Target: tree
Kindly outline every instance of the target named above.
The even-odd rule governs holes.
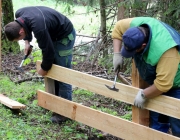
[[[3,29],[5,25],[12,21],[14,21],[14,16],[13,7],[12,0],[3,0],[2,3],[2,14],[3,12],[2,16],[3,14],[2,19],[2,29],[1,33],[2,35],[1,37],[2,41],[1,43],[2,53],[6,54],[7,53],[19,53],[20,51],[20,47],[18,43],[16,42],[12,42],[8,41],[8,40],[5,35],[4,30],[5,29]]]

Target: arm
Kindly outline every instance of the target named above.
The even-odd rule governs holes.
[[[113,45],[114,49],[113,47],[114,51],[113,60],[114,71],[117,72],[121,69],[122,66],[123,68],[123,58],[120,52],[122,44],[122,41],[118,39],[113,39]]]
[[[165,52],[160,59],[157,65],[156,72],[156,78],[153,85],[143,90],[140,90],[137,95],[134,102],[134,105],[138,107],[143,108],[144,106],[145,101],[150,98],[153,98],[162,94],[168,91],[172,88],[175,76],[177,72],[179,63],[179,54],[175,47],[174,47]],[[144,95],[144,99],[143,97]]]
[[[122,45],[122,41],[118,39],[113,39],[113,47],[114,53],[119,53],[121,49]]]
[[[153,85],[145,89],[143,90],[145,91],[143,91],[146,98],[153,98],[162,94],[163,92],[157,89],[157,88],[153,83]]]
[[[175,47],[174,47],[165,52],[160,59],[158,65],[157,63],[156,74],[156,78],[153,85],[149,87],[144,90],[144,93],[147,98],[152,98],[157,96],[163,93],[168,91],[172,88],[175,76],[178,69],[179,61],[179,54]]]
[[[26,55],[31,53],[32,52],[32,48],[30,46],[30,42],[27,40],[25,40],[25,45],[24,54]]]
[[[115,72],[119,71],[119,70],[123,65],[123,58],[120,52],[121,51],[122,43],[122,37],[124,32],[130,27],[130,23],[132,20],[132,18],[127,18],[129,19],[124,19],[119,21],[116,23],[114,28],[112,32],[113,46],[114,51],[113,60],[113,64]]]
[[[47,30],[46,29],[44,30],[39,32],[35,34],[36,39],[37,39],[39,47],[42,51],[42,56],[43,56],[42,60],[41,67],[40,71],[38,73],[43,76],[48,73],[47,72],[50,68],[51,70],[52,63],[53,65],[55,55],[55,51],[54,48],[53,43],[49,34]]]
[[[112,32],[112,36],[114,49],[114,52],[120,52],[122,44],[122,37],[125,31],[129,28],[130,28],[130,24],[133,19],[134,18],[126,18],[128,19],[123,19],[118,21],[115,25]]]

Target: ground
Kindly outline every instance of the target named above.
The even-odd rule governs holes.
[[[2,55],[2,70],[4,74],[8,75],[8,76],[13,82],[18,83],[29,81],[30,81],[34,79],[43,79],[41,76],[37,75],[36,71],[35,73],[36,66],[34,62],[29,63],[28,65],[22,66],[22,71],[21,71],[15,67],[18,67],[19,66],[22,60],[23,56],[23,51],[22,53],[15,55],[10,54]],[[131,108],[126,104],[112,99],[106,98],[103,96],[96,94],[94,96],[90,97],[88,97],[89,99],[87,100],[86,101],[87,97],[83,95],[80,97],[75,94],[73,94],[73,97],[76,102],[78,102],[86,106],[90,106],[89,107],[94,105],[97,107],[106,108],[114,110],[114,111],[118,112],[117,116],[121,116],[126,114],[127,113],[131,110],[126,108]],[[88,67],[91,65],[86,62],[87,63],[80,63],[77,65],[73,66],[73,69],[83,72],[85,72],[96,76],[103,77],[104,73],[105,70],[101,67],[95,64],[93,67]],[[104,135],[103,139],[108,140],[122,140],[119,138],[117,138],[104,132],[100,132]],[[94,136],[92,136],[88,138],[90,139],[88,140],[98,140],[98,138]],[[83,133],[90,133],[86,130],[88,129],[83,129],[80,127],[76,129],[81,129],[85,132]],[[78,88],[77,87],[73,89],[75,90]]]

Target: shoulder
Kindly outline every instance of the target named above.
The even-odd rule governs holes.
[[[176,47],[175,47],[168,49],[166,52],[165,51],[161,57],[164,58],[162,57],[175,58],[179,58],[179,56],[180,58],[179,53]]]
[[[126,19],[122,19],[117,22],[116,25],[126,24],[130,24],[131,22],[134,18],[124,18]]]

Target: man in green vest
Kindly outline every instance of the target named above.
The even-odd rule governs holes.
[[[179,53],[180,49],[180,34],[174,29],[170,26],[156,19],[149,17],[137,17],[131,18],[123,19],[117,22],[113,30],[112,34],[114,50],[113,62],[114,70],[117,71],[119,67],[122,67],[123,57],[128,58],[132,57],[142,79],[148,83],[149,87],[139,90],[135,98],[134,103],[135,107],[144,108],[144,104],[148,99],[153,98],[162,94],[165,95],[180,99],[180,57]],[[168,116],[163,115],[156,112],[150,111],[150,127],[157,130],[167,133],[170,127],[174,136],[180,137],[180,119],[175,118]]]

